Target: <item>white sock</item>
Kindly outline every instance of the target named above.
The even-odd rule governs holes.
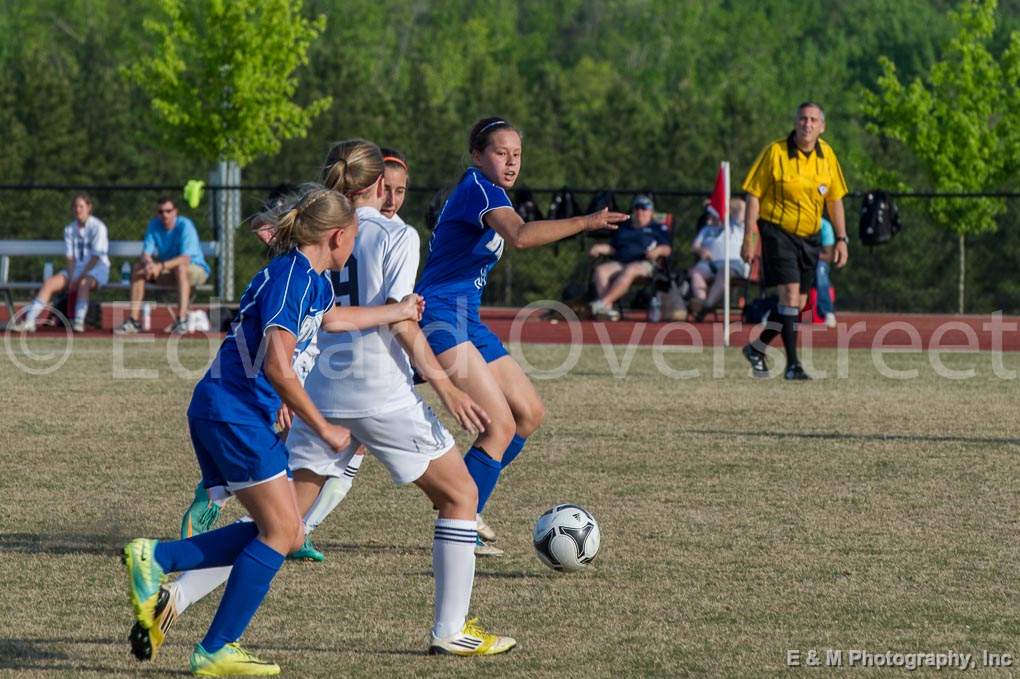
[[[24,319],[28,322],[34,322],[45,307],[45,303],[37,298],[33,298],[33,299],[29,306]]]
[[[182,613],[192,604],[202,599],[226,581],[231,573],[232,565],[212,568],[188,571],[183,572],[172,584],[171,591],[174,596],[178,614]]]
[[[216,486],[206,489],[209,498],[212,503],[221,508],[223,507],[232,496],[225,486]]]
[[[212,568],[184,571],[172,582],[171,591],[179,615],[192,604],[202,599],[227,580],[232,569],[232,565]],[[251,517],[243,516],[237,522],[251,522]]]
[[[353,481],[359,469],[364,457],[363,455],[354,455],[346,467],[341,477],[331,477],[327,479],[320,490],[319,494],[305,516],[306,533],[312,533],[346,496],[352,487]]]
[[[438,518],[435,523],[433,550],[433,568],[435,580],[435,610],[432,636],[438,639],[448,639],[461,632],[469,609],[475,568],[476,521]]]
[[[88,299],[84,300],[76,300],[74,312],[74,320],[84,322],[87,313],[88,305]]]

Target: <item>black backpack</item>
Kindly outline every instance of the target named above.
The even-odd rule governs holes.
[[[872,246],[887,243],[902,229],[897,207],[888,194],[880,189],[867,192],[861,206],[859,227],[860,241],[867,246]]]
[[[513,201],[515,210],[522,219],[526,222],[539,221],[544,218],[535,200],[533,192],[528,187],[522,187],[515,191]]]
[[[564,187],[553,194],[548,211],[548,218],[553,220],[570,218],[581,214],[576,198],[568,188]]]
[[[100,303],[94,299],[94,296],[90,296],[85,318],[85,325],[94,329],[100,329],[102,326],[102,313]],[[52,301],[52,307],[70,321],[74,320],[74,308],[69,308],[68,302],[70,301],[69,296],[66,292],[62,292]],[[55,316],[50,315],[51,320],[55,323],[59,323]]]

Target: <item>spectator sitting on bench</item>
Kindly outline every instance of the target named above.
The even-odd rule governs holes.
[[[140,332],[139,316],[145,293],[146,281],[152,281],[165,287],[176,287],[179,295],[177,319],[169,329],[172,334],[183,334],[187,332],[187,316],[192,288],[203,284],[209,276],[209,268],[204,259],[196,227],[188,218],[180,216],[172,199],[162,196],[157,202],[157,215],[149,221],[143,243],[142,255],[131,271],[130,316],[116,331],[127,334]]]
[[[701,321],[708,310],[716,309],[723,297],[726,283],[723,274],[725,262],[725,245],[724,230],[722,226],[715,225],[704,227],[692,245],[692,250],[700,259],[692,268],[690,274],[692,295],[689,306],[697,321]],[[740,257],[740,249],[744,238],[746,205],[745,200],[735,197],[730,200],[730,266],[732,278],[746,278],[749,272],[749,267]]]
[[[74,196],[70,205],[75,219],[64,228],[66,268],[45,280],[37,295],[29,305],[23,320],[13,325],[15,331],[33,332],[36,327],[36,319],[45,308],[54,294],[66,288],[77,296],[74,308],[73,331],[84,332],[90,292],[108,282],[110,263],[108,257],[109,244],[107,227],[103,222],[91,214],[93,205],[89,195],[81,193]]]
[[[631,218],[622,224],[614,233],[610,242],[593,245],[589,252],[590,257],[608,256],[612,259],[595,267],[594,276],[597,298],[590,305],[593,318],[619,320],[619,313],[614,307],[615,303],[624,296],[635,281],[652,275],[657,260],[671,255],[670,234],[665,226],[653,220],[654,204],[648,196],[638,195],[633,198]]]

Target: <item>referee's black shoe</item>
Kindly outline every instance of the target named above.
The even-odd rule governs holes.
[[[742,352],[743,355],[751,365],[753,376],[757,378],[769,377],[769,370],[765,355],[758,351],[749,344],[743,347]]]
[[[791,381],[796,381],[811,380],[812,378],[807,374],[799,363],[793,363],[787,367],[784,376],[785,379]]]

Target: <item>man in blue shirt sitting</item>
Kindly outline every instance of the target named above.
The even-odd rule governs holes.
[[[120,333],[131,334],[142,330],[139,318],[147,280],[169,287],[176,287],[179,295],[177,320],[170,328],[171,334],[182,334],[187,332],[187,318],[191,289],[202,284],[207,280],[210,270],[203,256],[196,227],[190,219],[179,215],[174,200],[163,196],[157,202],[156,216],[149,221],[144,238],[142,255],[132,269],[130,300],[130,316],[116,331]]]
[[[597,298],[591,304],[592,316],[597,319],[619,320],[619,313],[614,307],[615,303],[624,296],[635,281],[652,275],[657,260],[671,255],[671,235],[667,227],[653,220],[654,204],[648,196],[636,195],[633,200],[631,218],[622,224],[614,233],[610,242],[593,245],[589,252],[590,257],[608,256],[612,259],[595,267],[594,276]]]

